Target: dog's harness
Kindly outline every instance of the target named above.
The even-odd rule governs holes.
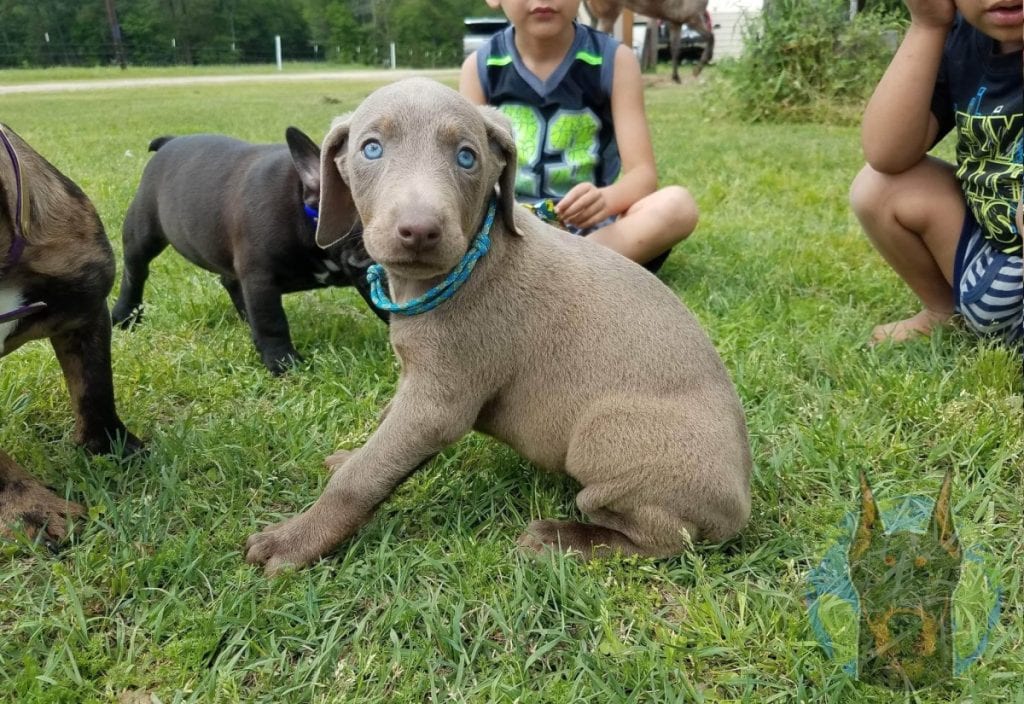
[[[15,180],[16,198],[15,212],[12,225],[13,233],[12,241],[3,264],[0,268],[0,281],[20,260],[27,242],[24,233],[28,228],[28,214],[27,191],[23,188],[21,168],[17,153],[4,128],[0,125],[0,140],[3,144],[12,165]],[[46,302],[34,302],[19,307],[7,312],[0,312],[0,324],[20,319],[47,308]]]
[[[367,279],[371,287],[371,299],[376,307],[390,313],[411,316],[427,312],[453,297],[469,277],[478,260],[488,252],[491,244],[489,233],[493,225],[496,211],[496,202],[492,199],[481,229],[460,261],[444,280],[419,297],[401,304],[394,303],[386,293],[382,284],[383,266],[376,264],[370,266],[367,273]]]

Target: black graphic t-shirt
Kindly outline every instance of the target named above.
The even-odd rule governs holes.
[[[617,178],[621,165],[611,116],[611,90],[617,41],[605,34],[575,23],[575,39],[563,61],[547,80],[542,81],[526,67],[515,47],[513,27],[494,35],[479,51],[477,69],[486,102],[500,109],[512,123],[518,154],[519,168],[516,186],[517,199],[530,203],[547,198],[559,199],[578,183],[591,182],[600,187],[610,184]]]
[[[956,128],[957,177],[964,192],[969,209],[994,247],[1004,252],[1018,254],[1022,253],[1022,236],[1015,226],[1015,212],[1021,197],[1024,157],[1024,84],[1021,53],[997,54],[995,41],[959,17],[946,42],[931,108],[940,125],[938,140]]]

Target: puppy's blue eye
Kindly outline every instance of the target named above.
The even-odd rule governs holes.
[[[379,141],[375,140],[370,140],[362,147],[362,152],[365,157],[370,160],[380,159],[383,154],[383,148]]]
[[[461,148],[457,154],[457,162],[459,166],[465,169],[470,169],[476,164],[476,156],[472,151],[467,148]]]

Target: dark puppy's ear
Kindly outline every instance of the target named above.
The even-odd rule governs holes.
[[[315,240],[318,246],[325,249],[350,233],[358,219],[358,216],[347,180],[346,154],[351,114],[336,118],[322,146],[320,165],[320,184],[321,188],[319,210],[319,217]]]
[[[320,192],[320,149],[306,134],[297,128],[289,126],[286,130],[286,140],[294,166],[307,193],[319,200]]]
[[[14,163],[5,146],[0,146],[0,189],[4,197],[4,207],[11,225],[8,233],[13,240],[14,232],[13,224],[17,212],[21,213],[20,223],[22,234],[26,241],[32,241],[32,234],[30,226],[31,188],[31,179],[27,176],[26,155],[34,150],[8,127],[0,122],[0,128],[6,136],[19,166],[16,174]],[[10,241],[4,238],[5,242]]]
[[[516,147],[510,122],[500,111],[490,106],[480,106],[479,109],[485,123],[490,146],[498,153],[498,157],[503,161],[498,182],[500,211],[506,226],[513,234],[522,235],[516,229],[514,220],[515,196],[515,185],[518,168]]]

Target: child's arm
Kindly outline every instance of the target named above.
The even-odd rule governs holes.
[[[901,173],[920,161],[933,144],[939,130],[938,121],[931,111],[931,102],[945,41],[955,17],[954,0],[904,0],[911,14],[911,23],[906,36],[868,103],[862,122],[862,145],[867,162],[875,170],[886,173]]]
[[[610,216],[622,213],[642,198],[654,192],[657,182],[654,156],[643,101],[643,84],[639,63],[631,50],[623,44],[616,50],[611,98],[615,134],[621,161],[621,173],[616,182],[601,189],[590,183],[579,184],[569,191],[555,209],[563,221],[584,229],[594,226]]]
[[[458,89],[461,94],[472,102],[478,105],[485,105],[486,101],[477,71],[477,52],[473,51],[463,62],[461,69]]]

